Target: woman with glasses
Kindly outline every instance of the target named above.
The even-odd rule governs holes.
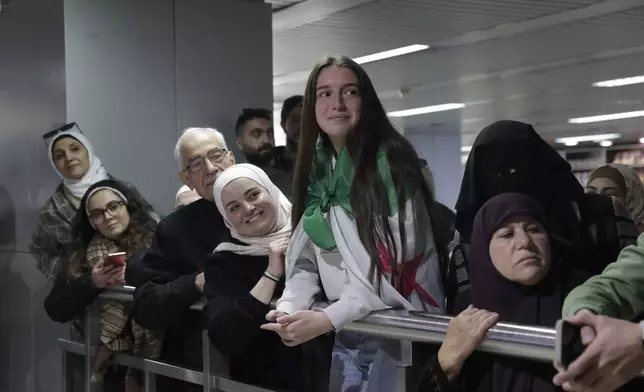
[[[51,281],[55,281],[58,277],[60,271],[66,268],[71,254],[77,249],[78,239],[72,236],[72,220],[80,205],[82,198],[91,185],[99,181],[109,179],[115,179],[104,168],[100,159],[95,155],[93,146],[83,134],[75,123],[71,123],[49,132],[43,136],[47,145],[49,159],[55,171],[62,181],[42,208],[40,214],[37,227],[33,234],[29,248],[37,261],[38,269]],[[127,185],[141,201],[143,200],[134,187]],[[150,206],[145,202],[147,209],[156,217]]]
[[[110,285],[125,283],[124,276],[125,266],[116,262],[110,254],[123,252],[126,259],[151,245],[157,222],[150,215],[150,208],[126,186],[116,181],[104,180],[96,183],[89,188],[82,199],[74,223],[74,235],[80,240],[81,250],[72,255],[67,271],[62,272],[66,278],[66,285],[57,284],[45,301],[45,307],[49,315],[56,321],[66,322],[83,314],[84,309],[96,299],[101,290]],[[143,329],[130,318],[129,311],[125,303],[110,301],[104,305],[101,316],[101,343],[92,373],[91,383],[100,390],[109,359],[113,352],[121,352],[126,351],[152,358],[158,358],[160,354],[161,340],[157,333]],[[126,376],[126,392],[140,390],[142,381],[139,374],[129,369]]]

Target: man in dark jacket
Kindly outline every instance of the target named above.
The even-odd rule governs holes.
[[[286,172],[276,167],[276,153],[273,123],[270,111],[262,108],[244,108],[238,118],[235,126],[237,146],[244,154],[248,162],[259,167],[264,170],[273,183],[290,199],[291,189],[291,176]]]
[[[213,201],[212,186],[217,176],[225,169],[234,164],[234,156],[228,149],[222,134],[211,128],[188,128],[178,140],[175,154],[180,166],[180,177],[184,184],[197,192],[201,199],[174,212],[162,220],[157,227],[155,242],[150,250],[129,261],[126,273],[126,281],[137,287],[134,297],[133,317],[143,328],[165,330],[162,360],[197,369],[202,369],[202,332],[204,324],[200,313],[190,310],[191,306],[201,298],[204,283],[203,260],[221,242],[229,239],[229,232]],[[191,391],[203,390],[200,386],[164,378],[157,381],[157,391]]]

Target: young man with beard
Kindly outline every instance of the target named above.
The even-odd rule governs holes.
[[[291,193],[291,178],[289,173],[277,168],[275,164],[276,157],[275,154],[276,150],[275,143],[273,125],[271,114],[268,110],[259,108],[245,108],[241,113],[237,120],[235,128],[237,137],[236,139],[238,148],[243,152],[248,162],[259,167],[264,170],[274,184],[289,198]]]

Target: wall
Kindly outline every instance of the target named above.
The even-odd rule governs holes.
[[[457,200],[462,177],[462,172],[460,158],[460,146],[461,142],[460,135],[458,128],[447,125],[441,125],[424,128],[422,127],[407,127],[405,130],[405,136],[414,146],[420,157],[428,162],[429,167],[433,174],[436,188],[436,199],[440,202],[453,209]]]
[[[181,0],[175,4],[177,111],[178,130],[190,126],[210,125],[219,129],[224,135],[230,148],[236,149],[234,127],[238,115],[244,107],[262,107],[272,111],[273,103],[272,66],[272,11],[269,4],[234,0]],[[242,158],[241,154],[237,153],[237,159]]]
[[[108,171],[119,178],[135,184],[146,198],[162,213],[168,213],[172,208],[176,191],[180,184],[176,173],[178,169],[173,157],[176,140],[182,129],[193,126],[212,126],[223,132],[231,149],[235,150],[234,124],[241,109],[245,107],[272,107],[272,49],[270,5],[232,0],[140,0],[136,1],[92,0],[65,0],[65,26],[67,73],[67,113],[70,120],[76,121],[93,142]]]
[[[67,116],[70,121],[75,121],[92,142],[106,169],[117,178],[133,183],[158,211],[164,213],[170,212],[179,183],[174,173],[178,171],[172,155],[176,139],[173,0],[157,0],[118,1],[110,0],[65,0],[65,27],[67,94]]]
[[[0,13],[0,338],[0,391],[13,392],[59,392],[61,383],[60,353],[55,339],[67,331],[67,327],[51,322],[44,313],[43,302],[49,290],[48,284],[37,270],[35,260],[26,251],[40,208],[51,194],[58,180],[46,157],[46,147],[40,135],[65,121],[65,94],[63,0],[15,0]]]

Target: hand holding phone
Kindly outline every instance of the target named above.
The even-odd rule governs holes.
[[[118,253],[113,253],[109,254],[106,260],[106,264],[116,266],[120,266],[122,267],[126,265],[126,253],[124,252],[116,252]]]
[[[581,326],[577,326],[564,320],[558,320],[556,324],[556,361],[565,369],[583,353],[586,347],[584,345],[582,341]]]

